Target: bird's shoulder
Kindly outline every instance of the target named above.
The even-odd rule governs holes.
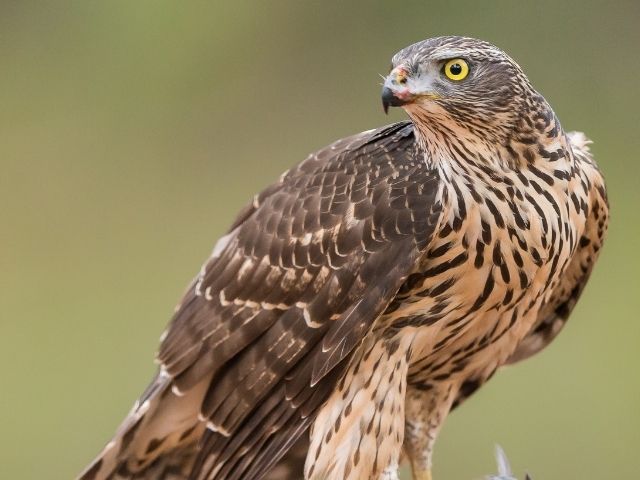
[[[304,160],[283,174],[280,178],[280,182],[284,183],[303,176],[322,174],[326,172],[342,172],[347,175],[358,175],[372,168],[376,169],[385,164],[399,169],[404,165],[418,163],[419,157],[419,150],[415,138],[412,122],[404,121],[365,131],[339,139],[311,154]]]
[[[356,225],[360,224],[379,240],[392,240],[402,234],[412,232],[420,248],[424,248],[429,237],[424,235],[427,218],[440,208],[436,196],[440,182],[439,174],[424,161],[424,154],[417,143],[411,122],[399,122],[340,139],[311,154],[304,160],[282,174],[278,180],[256,195],[240,213],[227,233],[236,232],[246,245],[272,235],[287,242],[315,235],[323,237],[325,242],[337,242],[340,251],[340,231],[358,232]]]

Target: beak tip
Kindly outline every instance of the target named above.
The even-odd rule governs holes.
[[[395,94],[390,88],[385,86],[382,91],[382,104],[384,112],[387,114],[390,106],[401,106],[406,104],[407,102],[398,98]]]

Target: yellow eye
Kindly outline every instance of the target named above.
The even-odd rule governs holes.
[[[462,80],[467,77],[469,71],[469,67],[466,61],[462,59],[458,58],[450,60],[445,64],[444,68],[444,72],[447,78],[451,80],[458,81]]]

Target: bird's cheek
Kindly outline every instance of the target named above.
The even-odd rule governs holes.
[[[414,96],[414,95],[408,87],[404,87],[406,88],[402,88],[394,90],[394,96],[400,100],[409,102]]]

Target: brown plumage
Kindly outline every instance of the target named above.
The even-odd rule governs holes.
[[[301,478],[303,456],[305,479],[396,479],[401,450],[406,452],[417,478],[429,478],[434,440],[448,412],[482,385],[499,366],[528,357],[546,346],[562,327],[587,280],[604,238],[608,210],[603,180],[592,159],[583,134],[565,134],[550,106],[532,87],[516,63],[489,43],[462,37],[440,37],[415,44],[396,54],[382,94],[385,106],[402,106],[412,119],[340,140],[312,155],[254,198],[220,241],[183,298],[163,338],[158,356],[161,370],[97,461],[82,475],[81,479],[230,479]]]

